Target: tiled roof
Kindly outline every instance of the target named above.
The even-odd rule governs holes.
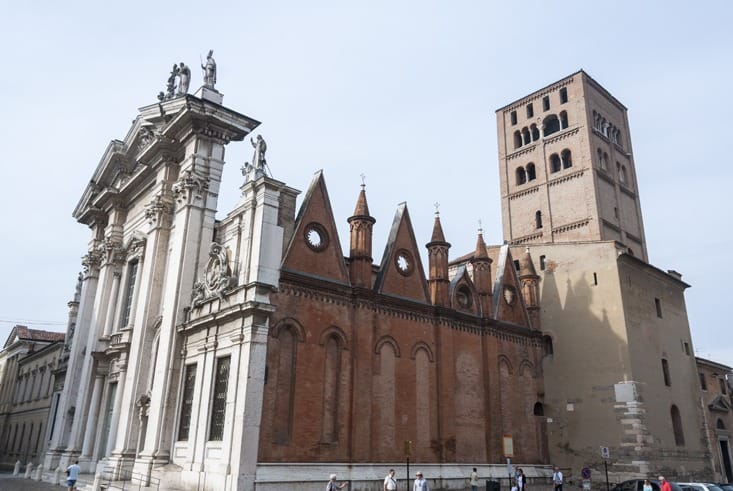
[[[45,331],[43,330],[31,329],[25,326],[17,325],[15,327],[16,333],[19,339],[35,341],[43,341],[50,342],[63,341],[65,338],[65,333],[61,332]]]

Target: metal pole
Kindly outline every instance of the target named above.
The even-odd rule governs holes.
[[[607,491],[611,490],[610,489],[608,477],[607,462],[608,461],[604,459],[605,478],[606,480]]]
[[[410,471],[410,460],[409,456],[410,455],[406,456],[406,465],[407,469],[406,484],[406,489],[409,489]]]

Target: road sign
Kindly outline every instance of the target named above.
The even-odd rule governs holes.
[[[582,478],[587,480],[590,479],[591,475],[591,471],[588,467],[584,467],[581,471]]]
[[[601,457],[604,459],[609,459],[610,457],[610,452],[608,447],[602,446],[601,447]]]

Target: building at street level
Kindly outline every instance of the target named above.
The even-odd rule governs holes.
[[[360,489],[380,489],[385,470],[409,457],[430,479],[457,487],[476,465],[483,475],[505,475],[507,453],[531,475],[547,475],[549,461],[542,366],[543,348],[536,277],[518,274],[509,245],[488,250],[479,231],[472,259],[449,274],[449,244],[439,218],[420,213],[420,219],[433,221],[432,237],[415,237],[407,204],[398,205],[380,263],[373,259],[372,224],[365,188],[354,193],[355,208],[346,225],[335,222],[324,174],[317,171],[298,208],[298,190],[270,176],[264,139],[251,135],[260,122],[222,105],[210,52],[202,88],[188,95],[189,71],[176,68],[158,102],[142,107],[124,139],[110,142],[73,215],[91,231],[82,280],[75,333],[66,374],[66,390],[60,394],[58,418],[44,463],[50,469],[78,459],[84,469],[108,472],[124,480],[131,473],[160,480],[163,489],[322,489],[324,477],[334,472]],[[248,138],[256,150],[244,169],[244,183],[222,183],[225,147]],[[239,204],[218,220],[217,199],[222,186],[242,186]],[[349,244],[340,244],[338,230],[348,226]],[[420,259],[426,246],[428,263]]]
[[[709,444],[701,407],[699,381],[683,292],[689,287],[675,271],[666,271],[649,264],[626,107],[585,73],[580,71],[497,110],[503,229],[515,256],[528,247],[538,267],[539,317],[547,340],[543,366],[549,451],[552,462],[569,469],[576,479],[580,468],[589,467],[601,477],[604,466],[600,448],[609,448],[608,468],[613,480],[662,474],[682,480],[709,479],[712,475]]]

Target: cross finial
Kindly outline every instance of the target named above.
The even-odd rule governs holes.
[[[435,202],[434,204],[435,210],[435,215],[438,216],[439,216],[439,210],[440,204],[439,202]]]
[[[480,235],[481,234],[483,233],[482,223],[482,220],[480,219],[478,221],[479,227],[478,231]]]
[[[363,190],[365,187],[365,177],[366,177],[364,173],[361,173],[360,176],[362,182],[361,186]]]

